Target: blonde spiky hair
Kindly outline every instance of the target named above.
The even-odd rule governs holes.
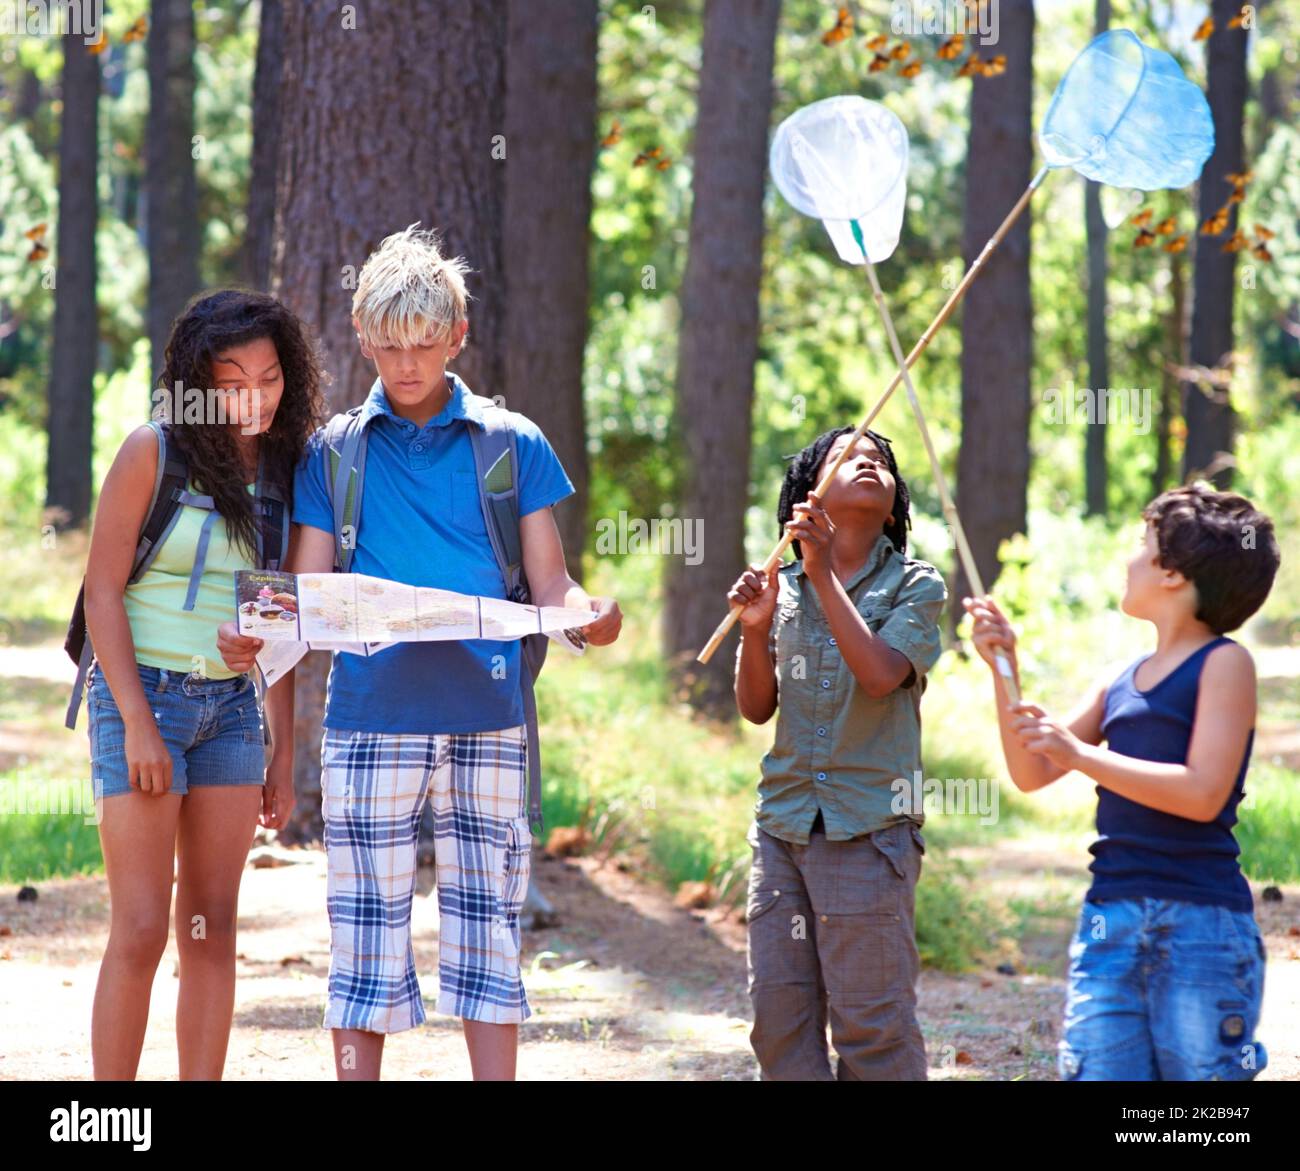
[[[371,347],[411,348],[431,341],[446,341],[454,327],[467,318],[468,295],[463,277],[471,270],[461,257],[449,258],[443,255],[439,237],[431,230],[419,230],[419,221],[385,238],[363,265],[351,306],[361,340]]]

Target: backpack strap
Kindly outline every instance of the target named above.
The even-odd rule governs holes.
[[[174,525],[180,506],[173,496],[176,490],[184,490],[188,480],[186,461],[172,439],[168,428],[152,418],[147,425],[154,431],[158,446],[158,460],[153,491],[145,523],[141,531],[131,570],[127,580],[128,585],[138,581],[156,556],[157,550]],[[83,629],[83,637],[76,678],[65,718],[65,728],[74,729],[83,695],[85,683],[94,655],[88,627],[84,622],[84,580],[78,601]]]
[[[323,447],[326,464],[326,485],[330,489],[335,541],[335,571],[348,573],[356,543],[356,530],[359,519],[366,449],[366,424],[370,416],[363,417],[363,409],[360,405],[331,418],[325,427]]]
[[[527,603],[531,595],[524,575],[520,529],[517,437],[511,414],[488,399],[474,396],[481,408],[483,427],[467,422],[476,469],[480,500],[488,535],[510,600]],[[529,822],[538,837],[544,830],[541,797],[540,741],[534,681],[541,670],[550,643],[546,635],[529,635],[522,639],[520,676],[526,726]]]

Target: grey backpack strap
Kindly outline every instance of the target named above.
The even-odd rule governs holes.
[[[82,698],[86,680],[94,655],[90,637],[87,629],[78,666],[76,678],[70,700],[65,717],[65,728],[74,729]]]
[[[514,428],[507,412],[489,400],[482,400],[483,428],[467,421],[475,463],[481,505],[490,542],[504,581],[508,599],[515,601],[528,601],[528,591],[523,572],[522,547],[519,527],[518,462]],[[532,652],[533,639],[539,638],[545,643],[546,636],[529,636],[522,641],[520,675],[527,737],[528,815],[532,832],[539,837],[544,829],[541,794],[540,742],[535,692],[535,676],[545,655]]]
[[[326,427],[323,446],[326,463],[326,482],[331,492],[336,558],[340,571],[348,573],[356,543],[356,531],[359,521],[366,449],[366,427],[359,407],[331,419]]]

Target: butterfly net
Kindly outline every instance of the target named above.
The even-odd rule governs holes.
[[[853,235],[850,221],[858,221],[870,260],[876,264],[891,256],[899,240],[905,202],[908,139],[901,120],[884,106],[857,96],[845,95],[811,103],[784,120],[777,129],[770,152],[770,165],[775,183],[787,201],[801,213],[823,220],[840,257],[849,263],[862,264],[862,252]]]
[[[1189,81],[1171,55],[1145,45],[1130,30],[1116,29],[1098,36],[1080,53],[1059,83],[1037,137],[1048,167],[1071,167],[1086,177],[1111,186],[1147,190],[1185,187],[1198,177],[1214,146],[1214,128],[1208,105],[1200,88]]]

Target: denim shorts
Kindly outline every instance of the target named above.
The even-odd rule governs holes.
[[[171,793],[184,796],[192,785],[263,785],[265,758],[262,721],[253,680],[245,674],[228,679],[212,679],[137,663],[140,680],[173,763]],[[125,753],[125,725],[110,688],[96,661],[88,677],[87,699],[92,777],[95,799],[132,792]]]
[[[1058,1063],[1061,1079],[1094,1081],[1251,1080],[1267,1065],[1267,1052],[1255,1035],[1262,1003],[1266,954],[1261,934],[1251,912],[1149,897],[1084,902],[1071,946],[1066,1016]]]

